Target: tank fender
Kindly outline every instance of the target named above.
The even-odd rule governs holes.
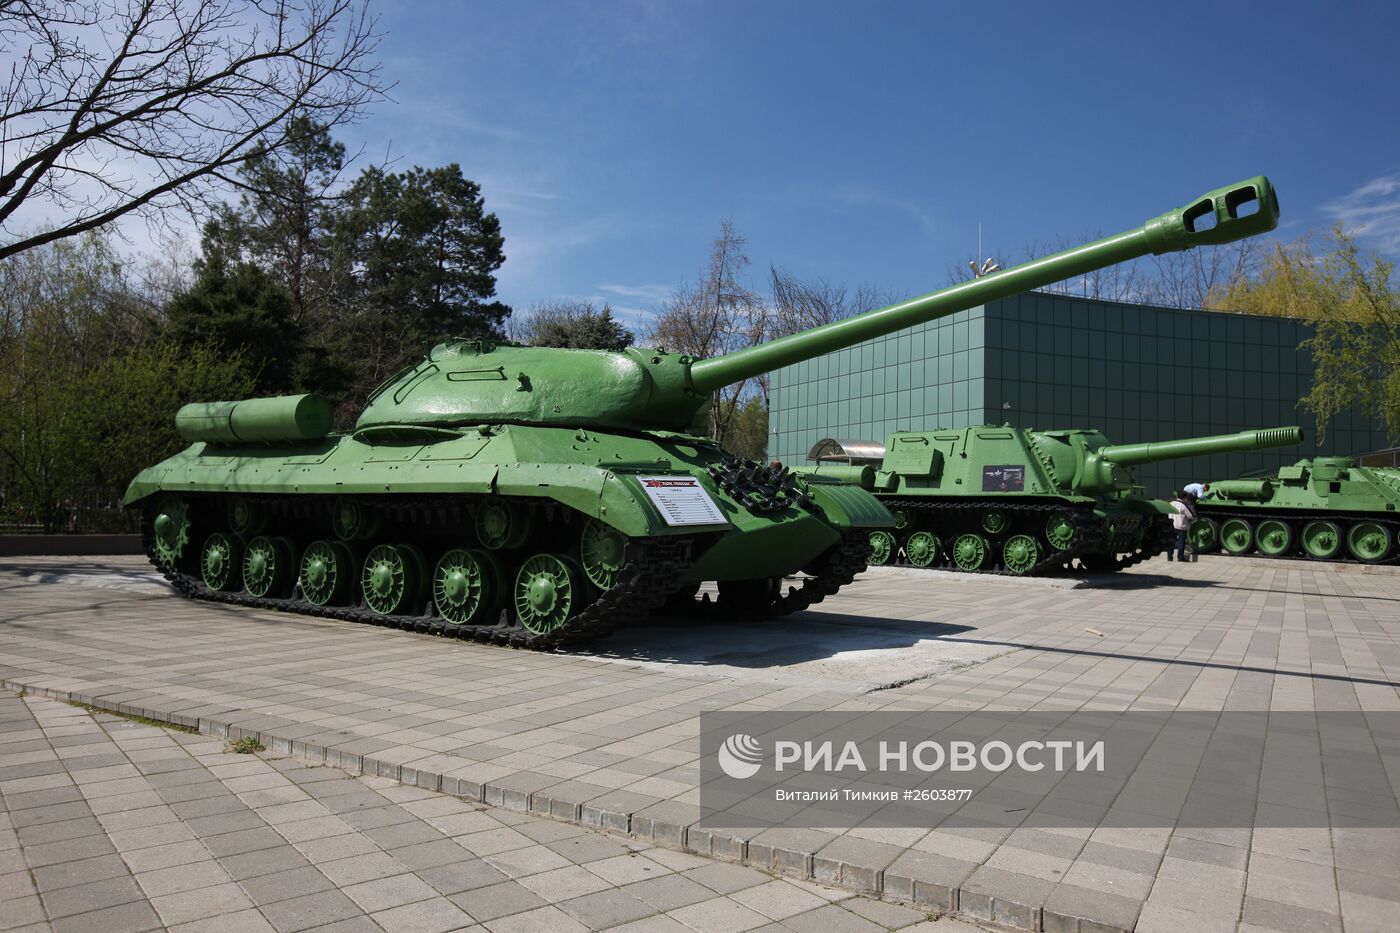
[[[693,533],[697,526],[668,526],[652,506],[636,483],[611,471],[583,464],[556,463],[552,464],[519,463],[501,467],[494,490],[502,495],[539,497],[554,500],[601,521],[630,537]]]
[[[874,495],[860,487],[810,476],[806,480],[808,491],[814,503],[827,517],[834,524],[852,527],[885,528],[894,528],[894,518],[888,510]]]
[[[130,483],[123,497],[123,506],[130,506],[160,491],[170,468],[162,462],[147,468],[138,473]],[[203,443],[197,443],[188,450],[204,447]]]

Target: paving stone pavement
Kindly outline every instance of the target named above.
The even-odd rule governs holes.
[[[910,908],[543,818],[493,808],[379,777],[358,776],[295,758],[235,753],[223,739],[184,733],[65,703],[4,692],[0,695],[0,929],[106,933],[165,929],[187,933],[324,930],[416,933],[615,930],[642,933],[681,931],[913,931],[933,933],[976,933],[973,926]]]
[[[614,634],[593,656],[510,651],[349,624],[188,602],[110,582],[111,573],[139,575],[138,561],[10,561],[0,567],[0,674],[7,684],[179,722],[221,735],[259,734],[273,749],[510,809],[627,832],[635,839],[858,887],[983,919],[1032,930],[1393,930],[1400,906],[1400,829],[1152,829],[1025,822],[999,829],[769,830],[742,840],[696,832],[697,713],[713,709],[866,710],[1400,710],[1400,575],[1219,558],[1183,566],[1155,561],[1084,589],[942,575],[871,575],[797,619],[819,630],[842,629],[841,650],[813,647],[805,660],[764,626],[666,624]],[[908,650],[961,652],[977,650],[911,679],[774,679],[774,666],[880,664]],[[1355,750],[1387,775],[1392,798],[1400,766],[1391,738],[1372,734]],[[73,584],[83,574],[108,575],[100,588]],[[33,582],[35,572],[62,583]]]

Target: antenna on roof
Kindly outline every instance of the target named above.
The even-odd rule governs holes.
[[[1001,269],[999,262],[989,257],[982,260],[982,225],[979,221],[978,230],[978,236],[977,259],[968,262],[974,278],[981,278]]]

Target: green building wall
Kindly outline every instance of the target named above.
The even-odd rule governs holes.
[[[1038,428],[1098,427],[1113,443],[1130,443],[1293,424],[1303,425],[1307,438],[1300,447],[1163,462],[1138,468],[1138,477],[1150,494],[1165,495],[1187,482],[1231,477],[1276,467],[1307,456],[1358,453],[1385,447],[1384,431],[1365,416],[1342,415],[1330,423],[1325,444],[1318,446],[1315,420],[1296,403],[1312,386],[1312,362],[1297,345],[1311,333],[1306,324],[1290,319],[1156,307],[1029,293],[961,312],[951,317],[777,370],[772,376],[769,455],[791,464],[802,464],[810,447],[823,436],[884,442],[890,432],[1004,422]]]

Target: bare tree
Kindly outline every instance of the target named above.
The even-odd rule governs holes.
[[[0,4],[0,46],[13,50],[0,123],[0,258],[94,228],[131,213],[149,216],[172,203],[194,208],[221,183],[238,184],[230,171],[253,155],[282,149],[295,116],[334,126],[358,118],[366,104],[382,95],[375,55],[380,37],[364,0],[18,0]]]
[[[770,265],[769,275],[772,300],[770,308],[768,338],[796,333],[849,317],[899,300],[871,285],[863,284],[854,289],[822,279],[803,280],[783,268]]]
[[[767,310],[761,298],[743,284],[743,275],[750,262],[746,249],[747,242],[729,220],[723,220],[719,235],[713,242],[709,259],[697,284],[679,287],[663,305],[648,333],[649,342],[670,350],[698,357],[710,357],[757,344],[763,340],[768,327]],[[723,444],[743,400],[762,384],[750,379],[715,391],[709,416],[711,437]]]
[[[1203,247],[1151,257],[1156,274],[1145,282],[1139,301],[1177,308],[1212,308],[1235,281],[1254,275],[1266,253],[1264,243],[1258,238],[1247,238],[1230,244]]]
[[[1091,299],[1128,302],[1140,300],[1144,291],[1148,286],[1148,275],[1136,259],[1096,269],[1076,277],[1051,284],[1039,291]],[[1024,248],[1025,259],[1031,260],[1069,249],[1103,237],[1102,230],[1091,234],[1087,233],[1078,238],[1059,237],[1049,248],[1033,241]]]
[[[534,346],[580,349],[624,350],[633,343],[634,334],[613,317],[610,305],[605,302],[600,310],[591,302],[573,298],[535,304],[525,315],[512,315],[507,324],[507,332],[512,340]]]

